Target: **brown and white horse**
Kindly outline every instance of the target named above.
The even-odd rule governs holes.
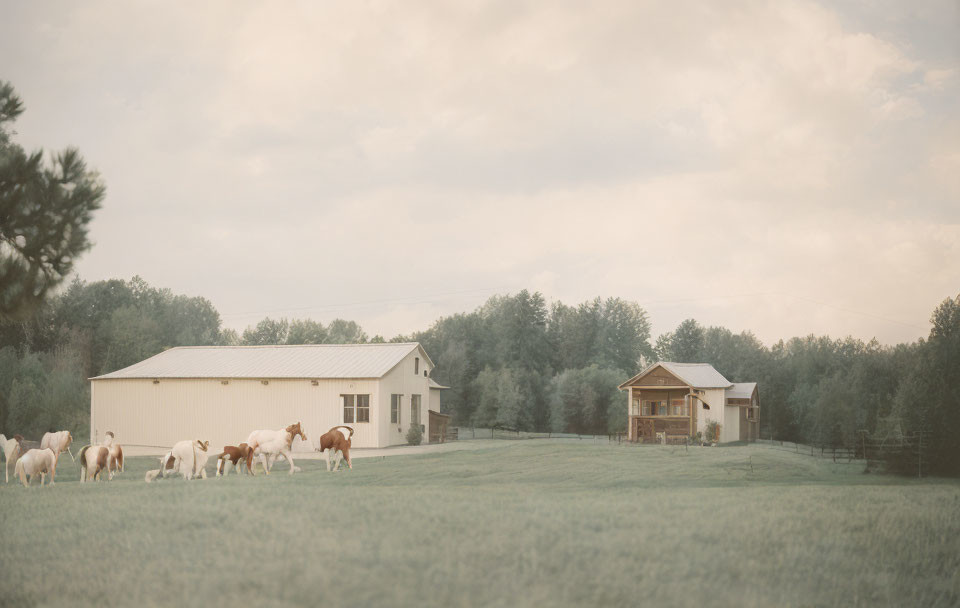
[[[69,448],[73,440],[69,431],[65,430],[64,431],[50,432],[45,433],[41,440],[40,449],[44,449],[49,448],[53,450],[59,460],[59,454],[66,450],[71,455],[71,459],[75,462],[75,458]]]
[[[9,483],[9,466],[11,462],[15,463],[19,457],[23,452],[23,447],[22,445],[23,439],[22,435],[17,434],[8,440],[3,434],[0,434],[0,443],[5,461],[5,483]]]
[[[350,427],[341,425],[332,428],[320,437],[320,451],[325,453],[326,458],[327,470],[331,472],[331,451],[336,453],[336,462],[332,469],[335,471],[339,469],[341,458],[345,459],[350,469],[352,469],[352,464],[350,456],[350,449],[352,442],[352,437],[354,430]]]
[[[80,483],[91,481],[100,481],[102,471],[107,470],[109,479],[109,448],[102,445],[87,445],[82,448],[78,454],[77,459],[80,463]]]
[[[258,430],[251,433],[246,442],[255,455],[259,454],[266,474],[270,474],[270,469],[278,456],[282,455],[290,462],[290,474],[295,473],[295,467],[291,452],[292,441],[295,436],[299,435],[302,440],[306,441],[307,437],[301,426],[300,422],[279,430]],[[252,465],[251,474],[256,469]]]
[[[111,431],[107,431],[105,438],[101,445],[108,449],[108,459],[107,464],[108,478],[112,479],[117,472],[124,472],[124,462],[122,446],[115,441],[115,434]]]
[[[248,443],[242,443],[238,446],[224,446],[223,450],[217,459],[216,476],[219,477],[227,473],[226,464],[229,463],[236,468],[237,475],[241,473],[241,463],[245,462],[247,467],[248,473],[252,473],[252,467],[254,450],[250,449]]]
[[[40,486],[44,485],[45,477],[48,472],[51,476],[51,480],[48,485],[53,485],[54,483],[57,461],[57,454],[50,448],[43,449],[29,449],[17,462],[15,468],[15,475],[19,477],[21,482],[25,486],[29,486],[33,479],[37,474],[41,475]]]

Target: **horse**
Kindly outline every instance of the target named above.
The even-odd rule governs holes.
[[[115,442],[115,436],[113,432],[107,431],[105,439],[101,445],[108,449],[108,458],[107,463],[108,479],[112,479],[115,475],[114,471],[124,472],[124,463],[122,446]]]
[[[155,470],[149,470],[145,475],[145,481],[149,483],[158,477],[163,477],[168,470],[172,471],[175,461],[172,454],[172,451],[167,451],[160,459],[160,468]]]
[[[102,471],[107,468],[109,480],[109,448],[102,445],[86,445],[79,452],[77,458],[80,462],[80,482],[83,483],[89,481],[100,481]]]
[[[12,438],[8,439],[2,434],[0,434],[0,447],[2,447],[3,454],[5,461],[5,483],[9,483],[9,464],[16,461],[23,452],[23,435],[15,434]]]
[[[238,446],[224,446],[223,451],[219,454],[217,459],[216,476],[220,477],[228,472],[225,465],[229,463],[236,468],[237,474],[241,474],[241,462],[245,461],[249,473],[252,473],[252,466],[254,451],[250,449],[248,443],[242,443]]]
[[[295,473],[295,467],[291,452],[291,447],[294,436],[299,435],[305,442],[307,437],[301,426],[301,422],[296,423],[280,430],[258,430],[251,433],[246,442],[254,454],[259,453],[265,472],[268,476],[273,463],[279,455],[283,455],[290,463],[290,474]],[[251,466],[251,474],[255,469]]]
[[[65,430],[56,432],[48,432],[44,434],[41,440],[40,449],[44,449],[49,448],[53,450],[59,460],[59,454],[66,450],[71,455],[71,459],[75,462],[75,458],[69,448],[73,440],[69,431]]]
[[[352,442],[352,437],[354,430],[350,427],[341,425],[333,427],[326,433],[321,436],[320,441],[320,451],[325,452],[326,458],[327,470],[331,472],[331,463],[330,459],[331,451],[337,453],[336,462],[332,470],[335,471],[339,469],[341,458],[345,459],[350,469],[352,469],[352,464],[349,452]]]
[[[108,473],[110,480],[116,474],[115,471],[120,472],[124,472],[124,460],[122,448],[119,444],[113,444],[108,449]]]
[[[15,468],[15,475],[19,477],[23,486],[28,487],[38,473],[42,476],[40,486],[44,485],[46,473],[50,473],[51,479],[48,485],[54,484],[57,461],[57,454],[50,448],[43,449],[29,449],[17,462]]]

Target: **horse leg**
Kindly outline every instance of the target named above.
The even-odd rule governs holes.
[[[324,450],[326,460],[326,464],[327,470],[329,473],[331,470],[330,451],[330,447],[329,449]]]
[[[338,471],[340,466],[343,454],[342,450],[337,449],[336,461],[334,467],[334,471]]]
[[[262,451],[260,455],[261,461],[261,463],[264,469],[266,475],[269,475],[270,473],[269,469],[267,465],[267,457]]]
[[[289,474],[294,474],[295,470],[294,461],[291,454],[287,451],[283,451],[282,454],[289,462],[290,468]]]

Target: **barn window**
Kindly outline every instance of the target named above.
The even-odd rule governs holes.
[[[411,396],[411,425],[419,425],[421,422],[420,411],[421,399],[421,395],[415,394]]]
[[[359,423],[370,422],[370,415],[369,394],[361,394],[356,396],[356,422]]]
[[[415,357],[415,368],[414,372],[416,376],[417,375],[419,374],[419,361],[420,363],[419,357]]]
[[[354,422],[355,402],[355,395],[340,395],[343,402],[343,421],[345,424]]]
[[[396,424],[401,424],[401,394],[391,394],[391,423]]]

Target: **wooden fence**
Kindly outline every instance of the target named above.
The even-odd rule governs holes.
[[[569,433],[537,432],[522,431],[505,427],[491,428],[457,427],[453,427],[457,440],[490,439],[514,440],[523,439],[571,439],[585,441],[603,441],[619,443],[626,440],[625,433],[605,435],[592,435]]]

